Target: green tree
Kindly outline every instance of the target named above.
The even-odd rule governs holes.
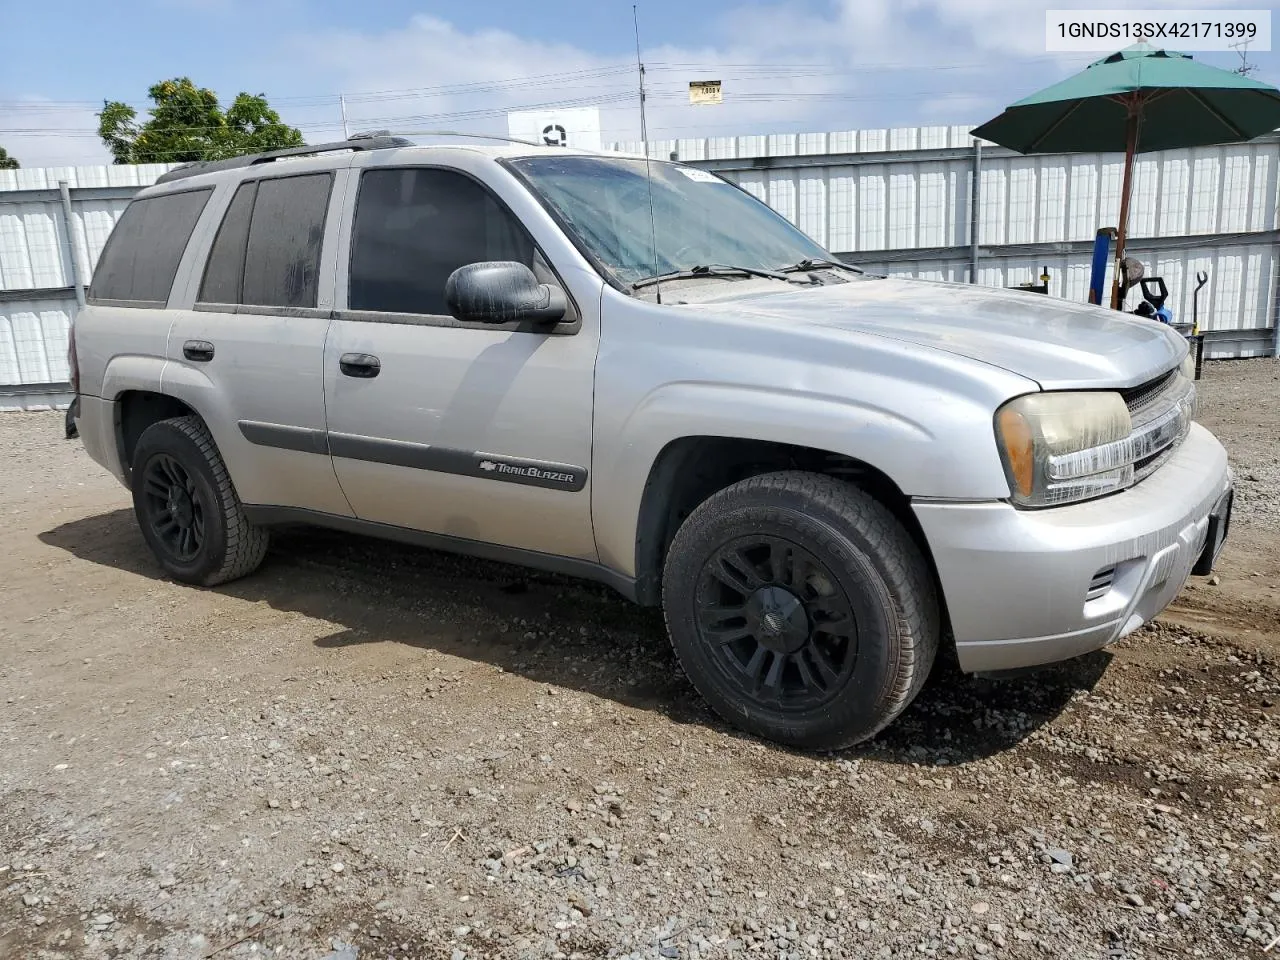
[[[154,105],[146,122],[139,123],[136,110],[123,102],[106,102],[100,115],[99,134],[117,163],[168,163],[222,159],[240,155],[304,145],[303,137],[297,129],[284,124],[262,95],[239,94],[224,112],[215,93],[207,88],[197,88],[189,78],[182,77],[160,82],[149,88],[148,95]]]
[[[8,154],[5,148],[0,147],[0,169],[18,169],[20,165],[18,160]]]

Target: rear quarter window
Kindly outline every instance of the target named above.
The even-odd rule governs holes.
[[[134,200],[128,205],[114,229],[100,258],[91,283],[89,297],[98,301],[120,301],[163,306],[168,300],[181,258],[213,188],[194,190]]]

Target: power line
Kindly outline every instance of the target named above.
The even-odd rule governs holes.
[[[736,93],[726,105],[753,103],[822,102],[897,102],[928,98],[932,100],[963,100],[996,95],[994,91],[975,89],[937,93],[925,90],[884,93],[805,91],[766,88]],[[633,95],[629,90],[620,89],[616,92],[597,91],[584,96],[519,103],[508,103],[487,107],[442,112],[350,117],[352,124],[366,124],[431,121],[494,116],[520,110],[551,109],[599,105],[606,106],[627,100]],[[686,95],[682,87],[666,87],[647,93],[650,98],[682,103]],[[208,132],[228,129],[225,125],[205,126],[176,125],[156,129],[151,132]],[[302,121],[288,125],[301,129],[325,129],[340,126],[340,119],[329,121]],[[68,128],[46,127],[0,129],[0,133],[63,133]]]
[[[496,118],[514,110],[547,109],[597,105],[612,109],[634,96],[627,82],[635,67],[627,64],[604,64],[572,71],[412,88],[365,91],[344,95],[347,104],[369,106],[431,98],[466,97],[532,88],[548,94],[591,87],[590,95],[549,97],[535,103],[477,106],[472,109],[363,117],[353,114],[348,119],[352,127],[470,122]],[[693,71],[718,73],[722,79],[747,86],[732,94],[726,105],[829,103],[884,103],[906,101],[926,97],[933,101],[983,99],[996,95],[984,89],[879,93],[799,90],[778,86],[778,82],[853,77],[864,79],[875,72],[920,68],[917,60],[863,64],[848,70],[823,62],[783,63],[714,63],[690,61],[655,61],[644,66],[659,79],[646,94],[656,101],[673,105],[687,96],[683,83],[673,83],[675,76]],[[0,101],[0,108],[35,120],[0,132],[2,136],[80,140],[99,139],[98,131],[82,127],[62,127],[39,122],[64,112],[97,109],[98,103],[87,101]],[[291,105],[295,110],[333,108],[334,119],[300,121],[287,125],[312,133],[341,130],[342,94],[302,94],[267,98],[274,105]],[[658,131],[743,127],[742,121],[723,124],[669,124],[656,127]],[[988,69],[990,63],[929,64],[929,72]],[[175,126],[154,132],[197,135],[227,129],[221,126],[187,127]],[[1067,58],[1047,56],[1025,58],[1019,63],[1060,62]],[[797,122],[775,121],[772,128],[813,123],[811,118]],[[133,103],[145,112],[153,104]],[[631,125],[608,129],[631,132]]]
[[[453,111],[428,114],[402,114],[393,116],[351,117],[351,125],[369,125],[391,123],[416,123],[489,118],[518,110],[551,109],[613,104],[630,98],[630,93],[620,92],[602,96],[597,94],[576,98],[477,108],[471,110]],[[0,130],[0,135],[60,135],[73,137],[84,136],[98,137],[97,131],[93,130],[46,127],[12,128]],[[167,127],[149,129],[147,133],[184,134],[199,134],[229,131],[227,125],[206,125],[202,126],[174,125]],[[341,125],[340,120],[303,122],[289,125],[301,130],[332,129]]]
[[[627,76],[632,69],[628,66],[609,67],[512,78],[507,79],[430,87],[397,89],[346,94],[347,102],[363,102],[371,100],[399,99],[416,97],[457,95],[463,93],[486,92],[515,88],[553,84],[571,86],[581,81],[612,76]]]
[[[344,95],[348,103],[489,92],[532,86],[546,86],[552,84],[571,86],[578,82],[612,76],[626,76],[632,68],[626,64],[502,79],[421,87],[347,93],[263,96],[271,103],[317,106],[336,106]],[[101,101],[0,100],[0,108],[41,110],[52,109],[99,109]],[[147,109],[155,105],[150,101],[135,100],[131,101],[116,101],[140,109]]]
[[[271,103],[317,106],[336,106],[344,95],[349,103],[498,91],[505,89],[553,84],[570,85],[574,82],[609,77],[627,77],[635,69],[632,64],[619,63],[571,71],[512,77],[501,79],[420,87],[329,94],[263,95]],[[832,65],[818,61],[795,63],[745,63],[702,61],[652,61],[645,64],[647,71],[654,72],[741,70],[748,72],[740,79],[830,76],[864,76],[875,71],[920,70],[919,60],[900,60],[877,63],[861,63],[850,69],[832,69]],[[64,101],[0,100],[0,109],[98,109],[100,101],[72,100]],[[990,61],[928,65],[928,72],[990,69]],[[1052,56],[1022,58],[1018,63],[1035,63],[1071,59]],[[153,107],[149,100],[118,101],[139,109]]]

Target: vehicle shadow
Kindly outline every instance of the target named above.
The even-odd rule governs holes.
[[[322,650],[367,643],[399,643],[488,663],[535,681],[575,689],[640,709],[658,711],[678,723],[730,729],[712,714],[684,677],[668,644],[660,612],[635,606],[603,586],[570,578],[358,536],[302,527],[275,530],[270,554],[258,574],[216,588],[216,592],[341,625],[342,629],[313,641]],[[910,764],[960,764],[1006,750],[1061,713],[1077,692],[1094,688],[1111,657],[1101,652],[1007,681],[982,680],[961,674],[951,658],[942,654],[925,689],[898,722],[851,754]],[[87,561],[151,579],[166,579],[142,539],[131,511],[123,509],[66,523],[39,535],[40,541]]]

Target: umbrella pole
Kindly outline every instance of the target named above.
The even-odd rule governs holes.
[[[1123,175],[1121,201],[1117,233],[1115,263],[1111,300],[1112,309],[1119,310],[1121,306],[1121,261],[1124,259],[1133,171],[1139,131],[1140,107],[1136,94],[1128,103],[1127,129],[1125,161]]]

